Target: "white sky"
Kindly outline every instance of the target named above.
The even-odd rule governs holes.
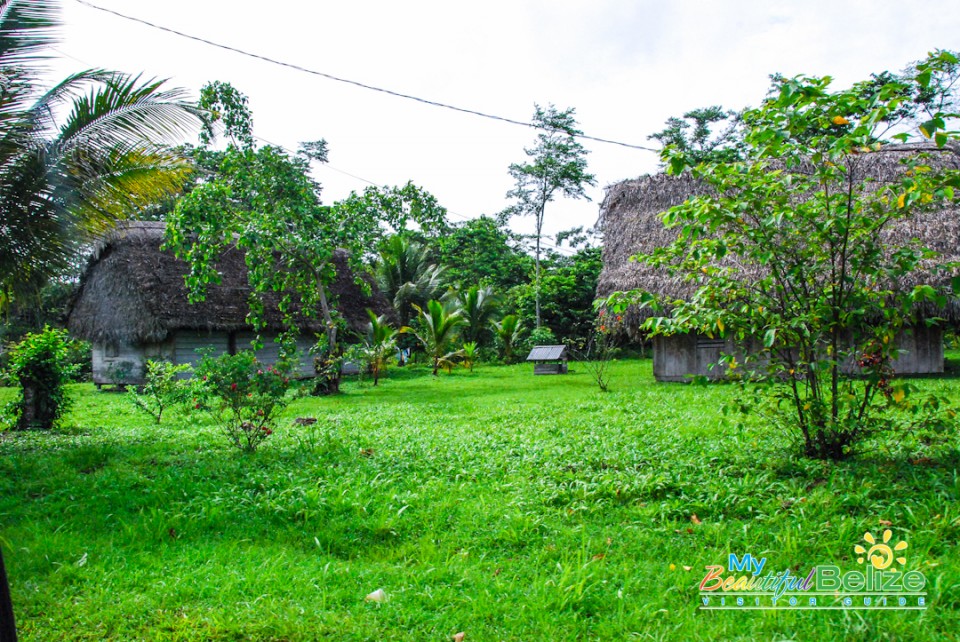
[[[89,0],[94,3],[197,36],[359,82],[523,121],[530,120],[535,102],[576,108],[581,130],[590,135],[656,147],[646,136],[661,129],[667,117],[716,103],[730,109],[757,104],[765,94],[770,73],[832,75],[841,86],[886,69],[898,70],[935,48],[960,49],[960,3],[955,0],[793,0],[591,0],[488,0],[484,2],[370,0],[249,2],[244,0],[168,0],[161,2]],[[313,171],[324,187],[324,202],[337,200],[367,185],[346,172],[383,186],[411,180],[432,192],[451,212],[451,221],[502,211],[511,182],[507,167],[524,159],[523,147],[533,144],[534,130],[423,105],[256,61],[96,11],[73,0],[63,0],[63,28],[56,73],[99,67],[164,78],[196,95],[207,80],[226,80],[249,96],[257,136],[292,149],[301,141],[326,138],[330,145],[330,163]],[[590,168],[599,184],[589,192],[593,202],[560,200],[547,210],[546,233],[594,223],[605,185],[657,170],[657,154],[586,141]],[[530,231],[530,220],[514,221],[517,231]]]

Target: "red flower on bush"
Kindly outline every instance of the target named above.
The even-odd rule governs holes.
[[[236,391],[238,386],[237,385],[235,382],[231,384],[231,389],[232,391]]]

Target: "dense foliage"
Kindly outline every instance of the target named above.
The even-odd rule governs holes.
[[[540,305],[542,325],[551,329],[559,341],[589,337],[596,315],[594,308],[597,284],[602,267],[601,247],[587,247],[578,250],[573,256],[552,255],[541,277]],[[527,284],[510,290],[509,297],[519,315],[531,326],[536,318],[536,294],[532,285]]]
[[[448,232],[437,237],[432,244],[436,258],[436,263],[445,267],[448,281],[461,287],[488,286],[501,294],[515,286],[528,283],[534,269],[533,258],[524,252],[521,238],[493,218],[480,217],[452,225]]]

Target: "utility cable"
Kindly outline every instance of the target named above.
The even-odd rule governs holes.
[[[244,56],[334,81],[424,104],[514,125],[537,129],[541,128],[534,124],[480,111],[431,100],[400,92],[371,85],[290,63],[190,34],[94,4],[85,0],[74,0],[79,4],[114,16],[217,48]],[[575,135],[577,138],[639,150],[659,153],[660,150],[645,146],[592,136],[581,133]]]

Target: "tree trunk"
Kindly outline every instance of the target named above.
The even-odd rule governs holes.
[[[541,241],[544,206],[541,206],[540,210],[536,218],[536,243],[535,266],[535,321],[536,329],[541,328],[541,297]]]
[[[0,642],[17,642],[17,635],[9,586],[2,554],[2,547],[0,547]]]
[[[51,429],[56,419],[56,409],[41,385],[34,381],[28,380],[21,380],[22,396],[21,414],[17,426],[18,430],[42,429],[47,430]]]
[[[339,393],[340,375],[339,359],[340,355],[338,341],[336,324],[333,320],[323,283],[318,278],[317,285],[319,289],[321,310],[325,325],[327,342],[327,354],[319,356],[325,361],[323,371],[317,371],[317,377],[313,389],[313,395],[326,395]]]

